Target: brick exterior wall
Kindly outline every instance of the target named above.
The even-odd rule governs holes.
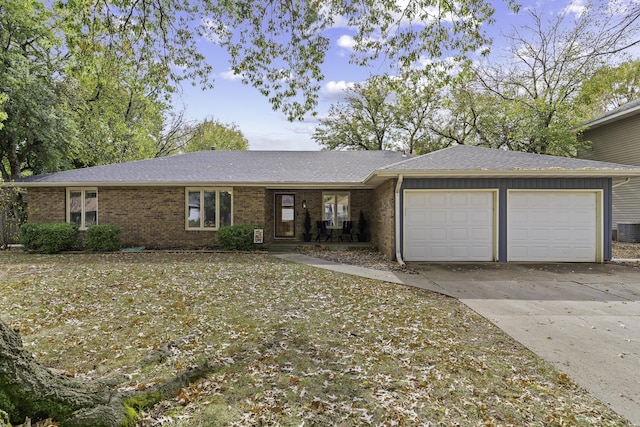
[[[381,253],[390,259],[395,259],[395,192],[395,180],[391,179],[386,181],[375,189],[373,193],[373,199],[371,204],[374,208],[371,220],[371,225],[372,241]]]
[[[28,221],[36,223],[62,222],[66,222],[66,207],[65,203],[66,197],[66,188],[30,188],[27,192],[27,207]]]
[[[99,187],[98,192],[98,224],[113,225],[120,227],[122,246],[144,246],[161,249],[174,248],[206,248],[215,246],[215,231],[185,230],[185,187],[147,187],[143,188],[121,187]],[[66,222],[66,188],[31,188],[27,190],[28,198],[29,221],[37,223],[48,222]],[[239,225],[262,225],[265,221],[264,188],[238,187],[233,190],[233,223]]]
[[[350,196],[350,215],[354,224],[353,237],[357,240],[359,213],[363,212],[368,222],[372,241],[386,255],[393,257],[393,181],[387,181],[375,190],[316,189],[268,190],[262,187],[237,187],[233,189],[233,224],[238,225],[261,225],[265,227],[264,242],[285,241],[303,241],[305,211],[301,203],[305,201],[312,220],[312,232],[314,240],[316,235],[316,221],[322,219],[323,210],[322,197],[323,192],[348,192]],[[160,249],[175,248],[206,248],[215,246],[215,231],[194,231],[185,229],[185,187],[99,187],[98,192],[98,224],[118,226],[121,230],[122,246],[143,246]],[[66,222],[66,188],[28,188],[29,222]],[[295,238],[275,239],[275,194],[295,194]]]

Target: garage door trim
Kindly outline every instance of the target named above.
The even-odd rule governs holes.
[[[493,230],[492,237],[492,255],[493,261],[497,261],[499,257],[499,188],[481,188],[477,189],[461,188],[459,189],[403,189],[403,210],[402,221],[403,225],[402,229],[402,244],[403,254],[406,254],[406,243],[407,223],[406,225],[407,207],[405,202],[408,194],[413,193],[458,193],[462,192],[467,193],[491,193],[493,202],[492,209],[492,226]]]
[[[600,263],[604,261],[604,193],[602,189],[507,189],[506,212],[507,216],[507,248],[511,242],[511,238],[508,234],[510,225],[511,205],[511,194],[515,193],[590,193],[595,194],[596,211],[595,214],[595,261]],[[510,254],[507,252],[507,261],[510,262]]]

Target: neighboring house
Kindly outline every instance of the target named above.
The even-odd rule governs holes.
[[[250,224],[264,227],[264,243],[302,241],[305,206],[314,221],[327,220],[338,228],[344,220],[357,221],[361,210],[369,221],[372,242],[388,257],[411,261],[573,261],[598,262],[611,259],[611,202],[612,182],[640,175],[640,167],[465,146],[457,146],[416,157],[385,151],[324,151],[310,152],[208,151],[62,172],[25,178],[18,184],[28,189],[29,217],[30,222],[76,221],[82,229],[95,222],[121,227],[122,244],[153,248],[201,248],[215,245],[216,230],[225,225]]]
[[[592,142],[592,150],[579,154],[579,157],[586,159],[634,165],[640,165],[640,99],[624,105],[582,125],[584,129],[581,139]],[[633,178],[628,182],[613,188],[612,228],[616,230],[617,224],[627,222],[640,223],[640,178]]]

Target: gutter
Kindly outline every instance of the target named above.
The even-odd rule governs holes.
[[[630,182],[631,178],[629,177],[628,176],[625,180],[612,185],[612,188],[615,188],[621,186]]]
[[[398,177],[395,190],[395,245],[396,257],[397,261],[401,266],[405,266],[405,262],[402,260],[400,242],[400,234],[401,230],[400,223],[400,191],[403,181],[403,175],[399,173]]]

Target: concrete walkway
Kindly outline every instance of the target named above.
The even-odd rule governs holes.
[[[282,254],[277,256],[283,259],[349,274],[426,289],[454,297],[493,323],[539,356],[549,361],[596,397],[636,425],[640,426],[640,269],[618,264],[560,264],[556,265],[491,263],[485,264],[411,264],[412,269],[418,270],[420,274],[394,273],[335,263],[299,254]]]

